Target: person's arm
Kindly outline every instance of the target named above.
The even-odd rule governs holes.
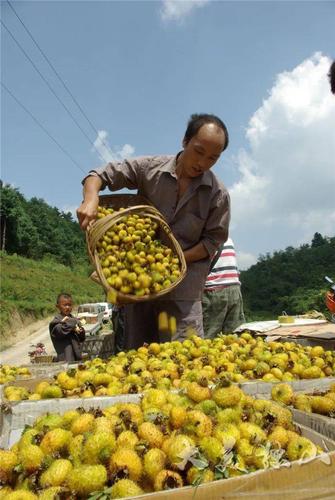
[[[184,256],[187,264],[193,262],[207,258],[209,254],[207,249],[202,242],[199,242],[199,243],[192,247],[184,251]]]
[[[204,229],[202,235],[200,242],[191,248],[184,251],[184,255],[187,263],[195,262],[209,257],[213,258],[220,245],[227,240],[230,220],[230,198],[228,192],[224,190],[218,193],[217,197],[215,199]]]
[[[99,200],[99,192],[108,186],[111,191],[116,191],[123,188],[134,189],[138,189],[141,183],[142,172],[148,164],[150,157],[139,157],[125,160],[118,162],[109,162],[106,166],[90,171],[88,175],[83,181],[83,193],[84,199],[77,211],[78,218],[81,228],[85,230],[90,222],[96,219],[97,211]]]
[[[96,176],[88,176],[85,180],[83,191],[84,200],[80,206],[77,210],[77,216],[81,227],[84,231],[86,229],[90,221],[96,219],[98,206],[99,202],[99,192],[102,186],[102,181],[100,177]]]

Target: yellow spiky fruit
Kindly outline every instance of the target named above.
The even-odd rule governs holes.
[[[160,448],[164,440],[164,436],[163,434],[156,425],[150,422],[143,422],[138,429],[138,434],[140,438],[148,443],[150,447],[156,448]]]
[[[61,486],[66,480],[72,469],[72,464],[69,460],[65,459],[56,459],[50,466],[47,470],[43,472],[41,476],[39,481],[42,488]]]
[[[147,476],[152,480],[154,480],[158,473],[165,468],[166,462],[166,455],[161,449],[157,448],[151,448],[144,456],[144,471]]]
[[[85,414],[80,415],[75,419],[73,421],[71,427],[71,431],[74,436],[78,435],[79,434],[83,434],[91,431],[94,425],[95,418],[94,417],[91,413],[83,413]]]
[[[102,432],[100,431],[90,435],[85,439],[82,450],[82,459],[83,463],[90,464],[95,465],[93,464],[103,463],[107,462],[115,448],[116,444],[115,436],[111,433]]]
[[[38,500],[38,496],[33,493],[28,491],[21,490],[17,490],[17,491],[10,492],[6,497],[6,500]]]
[[[129,478],[135,482],[139,480],[142,474],[143,468],[141,460],[135,451],[130,449],[119,449],[114,452],[111,457],[109,463],[109,468],[112,473],[116,473],[121,470],[123,471],[127,471]]]
[[[131,480],[127,479],[120,479],[111,487],[110,491],[111,499],[126,498],[140,495],[144,493],[141,487],[135,482]]]
[[[122,432],[121,432],[116,441],[117,448],[122,449],[120,448],[125,448],[134,449],[139,440],[137,436],[133,431],[127,430]]]
[[[44,489],[39,493],[38,500],[57,500],[62,492],[62,487],[49,487],[45,489]]]
[[[16,453],[10,450],[6,450],[0,449],[0,482],[4,484],[8,483],[11,481],[14,471],[14,469],[18,463],[18,457]]]
[[[102,465],[81,465],[73,469],[69,475],[67,481],[69,488],[74,491],[79,495],[85,498],[92,492],[102,490],[107,482],[107,473],[106,468]]]
[[[297,438],[290,440],[287,446],[287,458],[291,461],[302,459],[306,459],[314,457],[317,453],[317,449],[314,443],[308,439],[299,435]]]
[[[159,491],[168,489],[179,488],[183,486],[183,480],[180,474],[176,472],[170,470],[164,469],[158,473],[155,479],[154,484],[154,490]]]
[[[27,473],[31,473],[38,470],[41,466],[44,458],[44,454],[41,448],[35,445],[30,445],[21,449],[19,453],[19,457],[23,468]]]
[[[65,448],[66,448],[69,442],[72,438],[71,432],[63,429],[54,429],[47,432],[43,438],[40,445],[41,450],[47,455],[51,455],[56,452],[60,451]]]

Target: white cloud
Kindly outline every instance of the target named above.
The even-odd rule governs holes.
[[[161,12],[160,10],[161,18],[165,21],[180,21],[190,14],[195,8],[198,8],[203,6],[209,2],[209,0],[163,0],[162,3]]]
[[[237,261],[239,270],[243,270],[247,269],[251,266],[257,262],[257,257],[254,255],[249,253],[243,252],[237,252]]]
[[[94,148],[91,150],[98,153],[99,157],[102,161],[106,163],[110,161],[119,161],[125,158],[128,158],[132,156],[135,150],[134,147],[129,144],[125,144],[121,147],[117,146],[110,147],[108,140],[108,133],[103,130],[99,130],[98,135],[94,142]]]
[[[334,201],[335,183],[335,98],[331,93],[327,75],[331,61],[320,53],[316,53],[293,69],[279,74],[267,98],[250,119],[246,133],[246,137],[250,146],[248,150],[241,150],[235,159],[240,173],[240,179],[230,189],[232,201],[232,226],[234,237],[239,241],[241,253],[257,254],[284,248],[290,245],[295,246],[311,240],[316,231],[330,236],[335,234],[335,206]]]

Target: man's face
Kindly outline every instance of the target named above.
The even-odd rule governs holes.
[[[58,309],[62,315],[67,316],[70,314],[71,314],[72,308],[72,300],[68,298],[62,297],[60,297],[59,302],[58,300],[57,307]]]
[[[190,139],[188,143],[183,143],[184,148],[181,159],[183,175],[190,178],[197,177],[212,167],[216,163],[220,156],[225,145],[226,138],[223,130],[219,128],[214,124],[205,124],[198,130],[197,134]]]

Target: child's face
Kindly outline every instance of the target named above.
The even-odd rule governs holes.
[[[72,300],[68,298],[62,297],[61,296],[57,304],[57,307],[61,314],[65,316],[71,314],[72,308]]]

